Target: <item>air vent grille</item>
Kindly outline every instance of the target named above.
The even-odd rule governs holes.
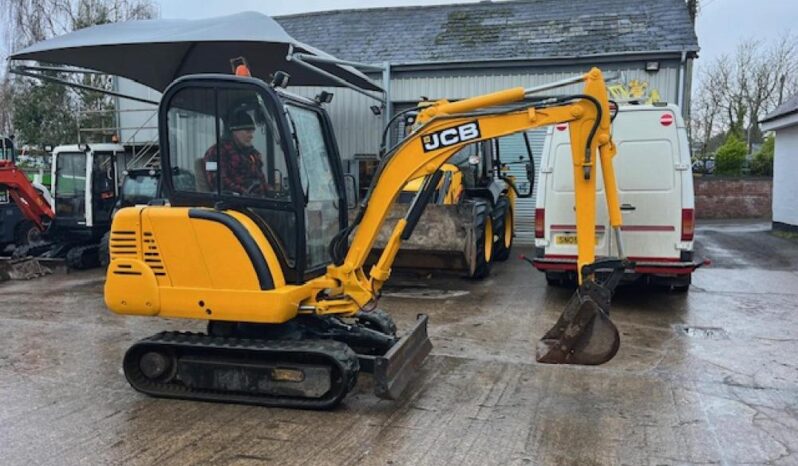
[[[152,270],[156,276],[166,276],[166,271],[160,254],[159,249],[151,232],[143,232],[143,251],[144,261]]]
[[[115,230],[111,232],[109,247],[111,257],[124,258],[135,258],[138,253],[136,238],[136,231]]]

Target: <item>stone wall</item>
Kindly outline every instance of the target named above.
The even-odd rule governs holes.
[[[712,177],[694,177],[696,214],[697,218],[716,219],[739,218],[757,218],[770,219],[772,215],[772,178],[748,177],[743,178],[710,176]]]

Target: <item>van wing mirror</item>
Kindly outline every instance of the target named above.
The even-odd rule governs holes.
[[[344,174],[346,202],[347,209],[351,210],[356,208],[358,203],[358,196],[357,181],[352,174]]]

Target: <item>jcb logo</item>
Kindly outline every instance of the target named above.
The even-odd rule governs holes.
[[[463,142],[480,138],[481,133],[477,122],[471,122],[455,127],[449,128],[424,136],[422,140],[422,144],[424,152],[428,152]]]

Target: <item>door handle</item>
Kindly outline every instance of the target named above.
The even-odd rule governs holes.
[[[620,206],[620,210],[625,211],[632,211],[636,210],[636,207],[630,204],[626,203]]]

